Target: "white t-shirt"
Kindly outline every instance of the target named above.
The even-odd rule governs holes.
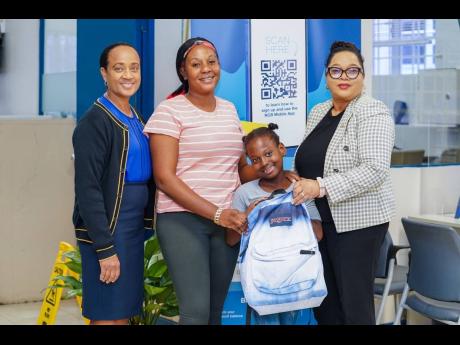
[[[246,183],[242,185],[238,188],[234,194],[232,203],[232,207],[240,211],[245,212],[249,205],[254,201],[261,198],[269,197],[272,193],[264,191],[259,184],[260,178]],[[311,220],[317,220],[321,221],[321,218],[316,206],[314,199],[312,199],[305,202],[306,207]],[[286,189],[286,193],[292,191],[293,185]]]

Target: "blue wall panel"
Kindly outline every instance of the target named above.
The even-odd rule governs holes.
[[[193,19],[191,22],[191,37],[199,36],[207,39],[214,43],[218,52],[221,65],[221,76],[220,81],[216,90],[216,95],[233,102],[238,112],[240,120],[250,120],[250,93],[249,56],[250,52],[249,45],[249,19]]]
[[[361,45],[361,19],[308,19],[307,24],[307,115],[313,106],[330,98],[330,94],[326,88],[325,69],[325,64],[331,44],[335,41],[339,40],[344,41],[352,41],[359,49]]]
[[[105,87],[99,69],[99,58],[102,51],[105,47],[113,43],[121,41],[127,42],[138,48],[137,28],[135,19],[77,19],[77,119],[79,119],[95,100],[105,92]],[[133,99],[133,104],[137,103],[134,96]]]

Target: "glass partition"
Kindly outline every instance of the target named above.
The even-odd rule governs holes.
[[[43,114],[63,117],[76,115],[76,24],[76,19],[47,19],[43,21],[44,23],[44,44],[43,48],[44,60],[44,69],[42,77],[42,94]]]
[[[393,113],[396,129],[396,137],[392,160],[392,166],[419,165],[460,164],[460,28],[458,19],[375,19],[373,23],[373,96],[383,101]]]

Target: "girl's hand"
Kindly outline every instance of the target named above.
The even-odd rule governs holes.
[[[324,235],[321,221],[317,220],[313,220],[311,221],[313,230],[318,242],[321,241]]]
[[[252,210],[262,201],[266,200],[267,198],[268,197],[263,197],[258,199],[251,202],[251,203],[246,210],[246,215],[249,215]]]

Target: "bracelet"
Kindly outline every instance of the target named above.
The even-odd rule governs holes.
[[[321,177],[317,177],[316,179],[319,185],[320,189],[320,193],[318,197],[321,198],[325,196],[326,192],[326,191],[323,179]]]
[[[220,221],[220,217],[224,209],[225,208],[219,207],[216,211],[214,215],[214,220],[213,220],[215,224],[220,225],[219,223]]]

